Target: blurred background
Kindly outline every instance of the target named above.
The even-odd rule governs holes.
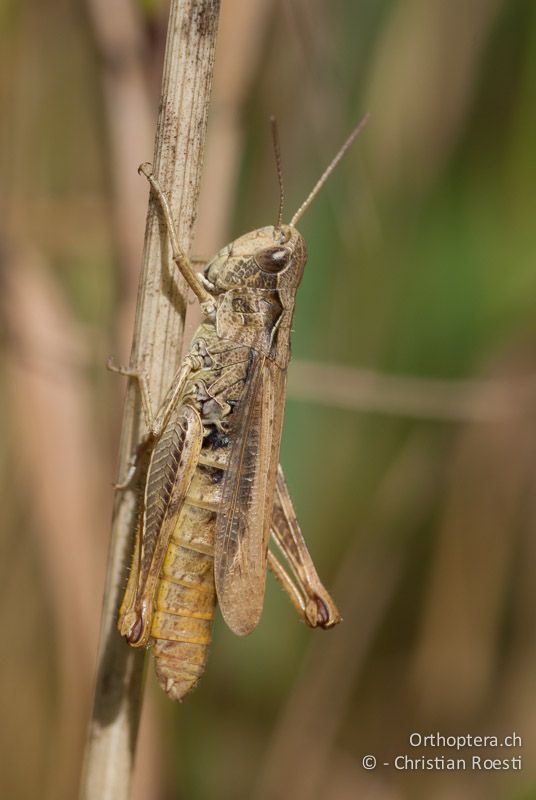
[[[451,800],[536,799],[536,490],[536,6],[529,0],[333,0],[224,0],[195,252],[206,257],[246,230],[277,221],[277,184],[268,125],[270,113],[279,119],[288,220],[363,112],[372,113],[366,130],[300,223],[311,254],[297,302],[282,457],[301,524],[320,573],[341,607],[345,622],[332,632],[308,631],[271,578],[262,623],[249,639],[238,639],[218,620],[206,674],[196,691],[180,705],[166,700],[149,670],[133,796],[138,800],[280,800]],[[75,798],[90,704],[125,383],[103,368],[108,354],[128,361],[148,188],[135,169],[152,155],[167,14],[164,0],[4,1],[0,13],[1,168],[0,251],[0,427],[1,525],[0,796],[17,800]],[[390,762],[397,754],[471,756],[471,752],[410,748],[407,737],[413,733],[521,735],[523,747],[480,755],[524,757],[522,771],[470,772],[362,770],[365,753]]]

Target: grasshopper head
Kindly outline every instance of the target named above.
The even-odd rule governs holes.
[[[297,229],[289,225],[264,227],[243,235],[221,250],[205,269],[204,276],[207,282],[217,293],[236,288],[287,289],[295,291],[300,283],[307,257],[305,241]]]

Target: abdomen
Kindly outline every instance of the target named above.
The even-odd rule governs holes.
[[[154,616],[151,629],[157,676],[163,688],[172,698],[180,699],[194,687],[204,671],[210,645],[216,598],[214,579],[214,538],[217,514],[221,505],[222,481],[229,457],[230,441],[223,432],[225,421],[224,416],[218,421],[215,411],[218,407],[230,409],[239,399],[247,379],[251,353],[250,348],[220,340],[212,326],[204,325],[198,330],[190,352],[199,360],[200,366],[190,377],[185,393],[196,406],[207,432],[204,439],[197,467],[184,503],[178,515],[177,523],[166,555],[155,600]]]
[[[213,557],[216,516],[221,498],[221,484],[226,462],[226,452],[221,446],[216,449],[210,439],[204,443],[196,471],[180,513],[165,559],[155,601],[155,611],[150,635],[154,641],[153,653],[156,660],[156,673],[163,688],[173,699],[181,699],[194,687],[204,671],[210,643],[216,600]]]

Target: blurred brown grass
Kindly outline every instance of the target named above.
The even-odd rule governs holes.
[[[369,129],[302,221],[311,254],[296,311],[294,349],[301,366],[291,378],[282,457],[306,535],[320,570],[343,608],[344,624],[330,634],[305,631],[280,593],[270,583],[262,625],[249,640],[236,640],[219,624],[205,679],[183,706],[173,706],[148,683],[148,723],[140,745],[138,797],[206,799],[263,798],[523,800],[536,794],[533,402],[535,270],[535,11],[532,3],[473,0],[458,8],[445,0],[373,3],[257,0],[245,6],[234,1],[223,4],[210,135],[195,251],[204,257],[241,232],[275,220],[278,195],[267,121],[275,113],[281,129],[288,216],[297,207],[362,111],[371,109]],[[0,16],[1,171],[2,391],[2,621],[5,645],[0,673],[2,797],[74,797],[89,706],[123,388],[103,371],[104,358],[113,351],[123,361],[128,349],[146,197],[136,166],[151,153],[166,4],[70,4],[62,0],[39,6],[24,0],[6,3]],[[487,774],[363,772],[359,758],[370,751],[383,761],[407,750],[410,730],[523,736],[524,771]],[[501,413],[483,418],[462,403],[451,416],[453,391],[466,386],[499,388]],[[376,393],[362,395],[363,380],[375,378]]]

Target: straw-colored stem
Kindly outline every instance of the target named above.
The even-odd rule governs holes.
[[[153,161],[157,178],[170,201],[181,248],[188,253],[197,202],[212,75],[220,0],[172,0],[166,48],[160,109]],[[143,653],[129,648],[116,630],[117,611],[126,575],[136,518],[136,499],[134,491],[128,490],[117,494],[108,567],[98,657],[95,696],[80,795],[85,800],[121,800],[128,798],[142,697]],[[152,203],[148,214],[131,358],[131,362],[147,371],[152,397],[158,402],[169,384],[180,357],[187,289],[174,267],[166,234]],[[142,416],[136,386],[132,382],[125,407],[120,453],[119,476],[124,476],[131,456],[144,433]]]

